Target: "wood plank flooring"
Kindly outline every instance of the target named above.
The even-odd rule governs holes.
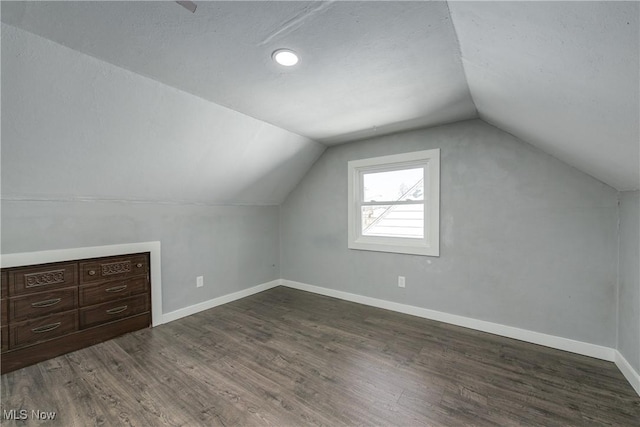
[[[280,287],[155,328],[143,330],[1,376],[2,425],[117,426],[308,426],[461,426],[465,425],[534,426],[640,426],[640,400],[614,364],[480,332],[299,291]],[[56,412],[55,420],[35,420],[33,411]],[[18,417],[26,410],[26,421],[6,420],[12,408]]]

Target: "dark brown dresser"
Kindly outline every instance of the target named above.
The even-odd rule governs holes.
[[[122,255],[2,269],[1,273],[0,328],[2,346],[0,356],[1,371],[4,373],[113,338],[122,334],[150,326],[151,318],[150,253]]]

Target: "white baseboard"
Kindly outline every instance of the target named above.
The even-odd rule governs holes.
[[[575,353],[614,362],[616,350],[611,348],[551,335],[466,317],[384,300],[359,295],[288,280],[282,280],[282,285],[288,287],[358,303],[438,321],[498,335]]]
[[[615,358],[614,362],[625,377],[636,391],[639,396],[640,394],[640,374],[634,370],[634,369],[624,357],[617,349],[615,352]]]
[[[249,296],[281,285],[281,279],[277,279],[272,281],[265,283],[246,289],[211,299],[207,301],[190,306],[167,313],[163,314],[163,323],[167,323],[199,312]]]

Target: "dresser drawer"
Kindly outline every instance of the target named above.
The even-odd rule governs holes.
[[[149,299],[148,295],[133,296],[135,297],[124,298],[120,300],[101,304],[85,308],[80,308],[80,327],[82,329],[113,321],[149,311]]]
[[[108,301],[118,300],[122,298],[148,292],[149,288],[149,282],[146,276],[124,280],[114,281],[93,285],[84,285],[80,287],[79,306],[84,307]]]
[[[0,299],[0,325],[7,325],[9,317],[8,314],[8,274],[6,271],[2,271],[0,275],[1,280]]]
[[[9,305],[10,321],[16,321],[25,320],[30,318],[32,319],[54,313],[71,310],[77,308],[78,292],[78,287],[67,288],[44,292],[18,297],[13,297],[9,299]]]
[[[73,263],[57,263],[24,268],[11,269],[7,272],[9,276],[9,295],[14,296],[49,290],[77,285],[77,264]]]
[[[36,319],[27,321],[14,323],[10,325],[9,337],[10,339],[10,348],[13,349],[31,344],[65,335],[78,330],[78,318],[77,309],[69,312],[54,314]]]
[[[0,299],[0,326],[2,326],[7,325],[7,324],[9,320],[9,314],[8,309],[9,305],[8,303],[8,299]]]
[[[0,329],[0,339],[1,343],[0,350],[2,352],[7,351],[9,347],[9,337],[8,330],[9,332],[8,326],[1,326]]]
[[[4,298],[8,297],[8,274],[6,271],[2,271],[0,275],[0,298]]]
[[[104,258],[80,263],[80,283],[83,284],[126,279],[133,277],[147,275],[148,269],[148,257],[144,254],[136,254],[127,256]]]

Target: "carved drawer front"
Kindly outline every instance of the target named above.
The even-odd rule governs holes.
[[[125,297],[148,292],[149,288],[149,282],[146,276],[124,280],[114,281],[93,285],[85,285],[80,287],[80,296],[79,303],[81,307],[84,307],[108,301],[118,300]]]
[[[146,294],[137,296],[126,298],[120,300],[101,304],[90,307],[80,309],[80,327],[82,329],[139,314],[149,311],[149,299]]]
[[[9,346],[9,341],[8,326],[1,326],[0,329],[0,334],[1,346],[0,351],[4,352],[4,351],[8,350]]]
[[[0,298],[4,298],[8,297],[8,273],[3,271],[0,276]]]
[[[25,320],[30,318],[32,319],[54,313],[71,310],[77,308],[78,292],[77,287],[71,287],[48,292],[44,292],[18,297],[14,297],[10,298],[9,303],[10,321],[16,321]]]
[[[10,348],[13,349],[31,344],[65,335],[78,330],[78,317],[77,310],[67,312],[54,314],[36,319],[22,322],[12,323],[10,327]]]
[[[122,279],[139,276],[146,276],[148,271],[148,260],[145,254],[106,258],[95,260],[80,263],[80,280],[81,284]]]
[[[9,292],[10,296],[14,296],[31,293],[72,286],[77,285],[77,264],[73,263],[58,263],[18,269],[11,269],[9,272]]]

